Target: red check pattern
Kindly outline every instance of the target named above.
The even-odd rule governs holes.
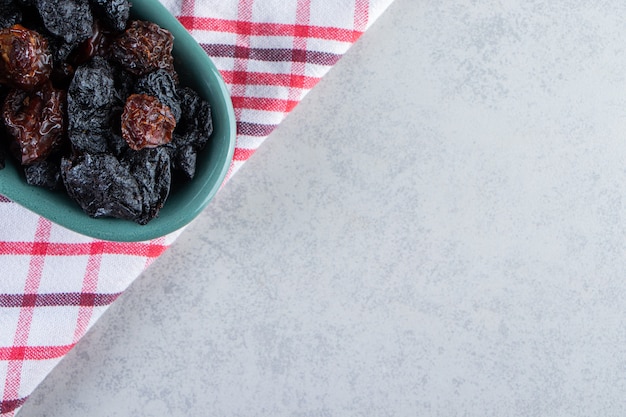
[[[33,214],[4,197],[0,196],[0,287],[0,416],[14,416],[28,396],[69,350],[76,344],[107,308],[146,267],[172,244],[180,232],[147,242],[135,243],[117,243],[91,239],[74,233]],[[237,145],[227,179],[231,177],[256,150],[266,138],[393,0],[386,0],[246,0],[160,0],[190,32],[215,63],[229,87],[237,119]]]

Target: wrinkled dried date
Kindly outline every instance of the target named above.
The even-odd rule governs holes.
[[[60,175],[60,161],[43,160],[32,164],[25,167],[24,173],[25,171],[26,180],[28,184],[45,188],[51,190],[58,190],[62,188],[63,184]]]
[[[141,213],[134,220],[140,224],[146,224],[157,215],[169,195],[171,182],[171,166],[169,154],[164,147],[158,147],[156,148],[148,148],[135,152],[131,151],[127,152],[121,160],[121,163],[126,166],[133,177],[137,182],[139,188],[142,195],[142,208]]]
[[[77,69],[68,90],[68,134],[75,151],[98,152],[107,152],[107,139],[104,133],[109,129],[113,115],[114,106],[121,106],[116,89],[114,68],[103,57],[95,57],[94,59]]]
[[[60,145],[64,131],[65,95],[64,91],[53,88],[50,83],[46,83],[40,90],[33,92],[15,89],[11,91],[5,99],[2,109],[2,115],[6,130],[11,136],[10,147],[15,157],[24,165],[30,164],[44,160],[51,152]]]
[[[7,28],[21,21],[22,19],[22,15],[21,11],[17,5],[12,1],[3,0],[5,1],[0,1],[0,29]]]
[[[115,156],[107,154],[93,154],[85,153],[76,157],[64,158],[61,163],[61,174],[69,195],[75,200],[88,215],[95,218],[102,217],[113,217],[130,220],[134,220],[142,214],[142,196],[138,183],[125,166],[120,163]]]
[[[160,68],[170,71],[174,71],[172,54],[173,44],[173,37],[170,32],[153,23],[144,21],[133,21],[128,29],[113,42],[112,47],[112,56],[118,62],[127,70],[136,75],[144,75]]]
[[[93,17],[90,6],[87,0],[36,0],[36,6],[46,28],[52,34],[62,38],[69,44],[75,44],[84,40],[90,37],[92,33]]]
[[[0,30],[0,83],[25,90],[32,90],[47,81],[52,69],[52,60],[47,39],[38,33],[17,24],[16,25]]]
[[[163,104],[155,97],[142,94],[133,94],[127,99],[122,116],[122,136],[133,150],[140,150],[144,148],[152,148],[169,143],[171,141],[174,128],[176,124],[174,117],[169,107]]]
[[[130,4],[128,0],[91,0],[91,4],[97,15],[102,16],[102,20],[106,23],[109,28],[115,31],[122,31],[125,29],[127,21],[129,17],[130,9]]]

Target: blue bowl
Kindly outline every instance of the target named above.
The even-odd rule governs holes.
[[[197,217],[215,195],[225,178],[234,153],[236,133],[235,115],[227,88],[217,69],[204,51],[181,24],[156,0],[132,0],[131,18],[151,21],[170,31],[174,37],[173,55],[180,82],[193,88],[211,104],[214,130],[209,143],[197,156],[197,167],[194,179],[184,184],[173,186],[170,194],[158,216],[146,225],[140,225],[128,220],[105,218],[94,219],[85,214],[79,206],[63,192],[54,192],[27,184],[21,168],[11,157],[7,158],[5,169],[0,170],[0,193],[28,209],[58,224],[81,234],[104,240],[128,242],[150,240],[180,229]]]

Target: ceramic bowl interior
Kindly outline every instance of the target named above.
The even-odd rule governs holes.
[[[198,154],[196,175],[193,180],[172,189],[167,201],[157,217],[144,226],[131,221],[108,218],[93,219],[86,215],[77,204],[63,192],[53,192],[27,184],[20,168],[13,158],[7,157],[6,168],[0,171],[0,193],[28,209],[56,223],[74,231],[95,238],[114,241],[140,241],[153,239],[177,230],[191,222],[206,206],[217,192],[225,177],[232,159],[235,145],[235,117],[229,94],[219,72],[203,50],[178,21],[156,0],[132,0],[132,18],[152,21],[172,32],[174,39],[174,59],[180,82],[193,88],[211,104],[214,129],[211,139],[205,148]]]

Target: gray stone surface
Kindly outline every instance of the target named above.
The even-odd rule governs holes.
[[[516,416],[621,416],[626,414],[626,284],[625,219],[626,161],[626,3],[621,1],[398,0],[292,114],[169,251],[135,282],[32,396],[19,417],[64,416]]]

